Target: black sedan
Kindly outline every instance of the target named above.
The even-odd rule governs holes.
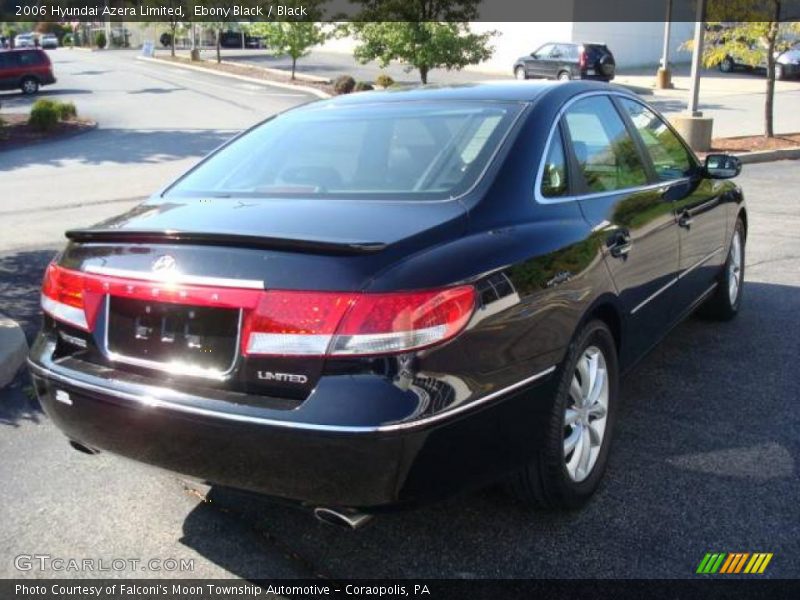
[[[271,118],[234,139],[172,184],[130,212],[90,228],[66,232],[70,242],[46,269],[41,298],[45,322],[28,359],[44,410],[80,451],[107,450],[207,481],[300,502],[324,520],[357,527],[374,511],[419,504],[502,479],[524,503],[569,509],[583,505],[598,487],[606,465],[619,401],[619,378],[678,322],[696,309],[720,321],[734,317],[741,305],[747,216],[741,190],[728,180],[741,170],[736,158],[712,154],[702,164],[660,115],[631,93],[597,83],[506,83],[353,94],[303,106]]]

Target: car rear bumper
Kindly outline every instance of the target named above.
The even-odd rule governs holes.
[[[369,510],[424,503],[466,488],[481,486],[529,460],[538,435],[538,427],[549,410],[554,367],[478,401],[437,418],[412,419],[398,423],[348,426],[290,420],[298,411],[235,407],[228,412],[218,409],[225,402],[179,394],[168,388],[155,388],[123,380],[113,373],[100,376],[65,367],[61,361],[51,360],[53,346],[39,339],[33,348],[29,360],[35,388],[45,412],[69,439],[94,449],[105,450],[211,483],[244,489],[313,506],[345,507]],[[275,417],[282,412],[286,420]]]

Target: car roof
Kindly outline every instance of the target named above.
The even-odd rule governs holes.
[[[603,82],[579,81],[570,82],[538,81],[498,80],[494,81],[445,85],[432,85],[404,88],[395,88],[383,91],[358,92],[334,97],[320,103],[314,102],[311,106],[329,105],[336,106],[413,101],[453,101],[520,102],[529,103],[554,90],[562,90],[564,96],[568,97],[587,91],[605,91],[626,92],[625,88],[613,86]]]

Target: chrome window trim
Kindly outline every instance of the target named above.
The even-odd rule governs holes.
[[[553,197],[549,198],[542,195],[541,188],[546,160],[555,134],[565,112],[573,103],[586,98],[596,96],[616,96],[637,102],[655,114],[666,123],[663,117],[642,101],[626,93],[613,90],[607,91],[596,91],[584,92],[569,99],[559,110],[551,126],[538,169],[534,185],[534,196],[537,203],[543,205],[563,203],[608,196],[623,193],[630,193],[649,190],[672,185],[690,180],[690,176],[677,179],[657,182],[609,191]],[[624,121],[620,115],[620,119]]]
[[[80,377],[63,374],[52,369],[58,365],[48,358],[43,366],[28,358],[28,365],[35,374],[46,379],[73,387],[129,401],[146,409],[163,409],[200,416],[235,422],[280,427],[291,429],[338,433],[379,433],[411,430],[439,422],[485,404],[489,402],[539,380],[554,372],[557,367],[554,365],[529,377],[475,400],[424,418],[378,426],[360,426],[330,425],[292,421],[207,409],[185,403],[188,402],[208,399],[167,388],[136,384],[79,373]],[[54,349],[54,344],[50,343],[45,351],[50,356]],[[117,388],[107,387],[111,381]]]
[[[89,264],[82,270],[86,273],[116,277],[133,279],[162,284],[191,285],[217,287],[264,290],[266,283],[262,280],[254,280],[183,274],[178,273],[165,275],[154,272],[131,270]]]
[[[720,246],[704,257],[680,273],[675,277],[644,300],[630,311],[631,315],[634,314],[676,283],[702,265],[708,261],[714,256],[724,249]]]

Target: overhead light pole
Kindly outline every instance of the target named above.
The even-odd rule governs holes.
[[[703,48],[705,26],[704,25],[706,0],[697,0],[697,8],[693,46],[693,51],[691,69],[691,75],[690,98],[687,111],[691,116],[701,117],[703,113],[698,110],[699,100],[700,73]]]
[[[686,112],[672,118],[673,124],[695,151],[707,152],[711,147],[713,119],[704,117],[699,108],[699,94],[705,26],[704,22],[705,16],[706,0],[696,0],[697,4],[692,60],[689,98]]]
[[[669,64],[669,52],[671,31],[672,9],[672,0],[666,0],[666,12],[662,56],[661,61],[661,65],[657,73],[657,88],[662,89],[672,88],[671,75]]]

